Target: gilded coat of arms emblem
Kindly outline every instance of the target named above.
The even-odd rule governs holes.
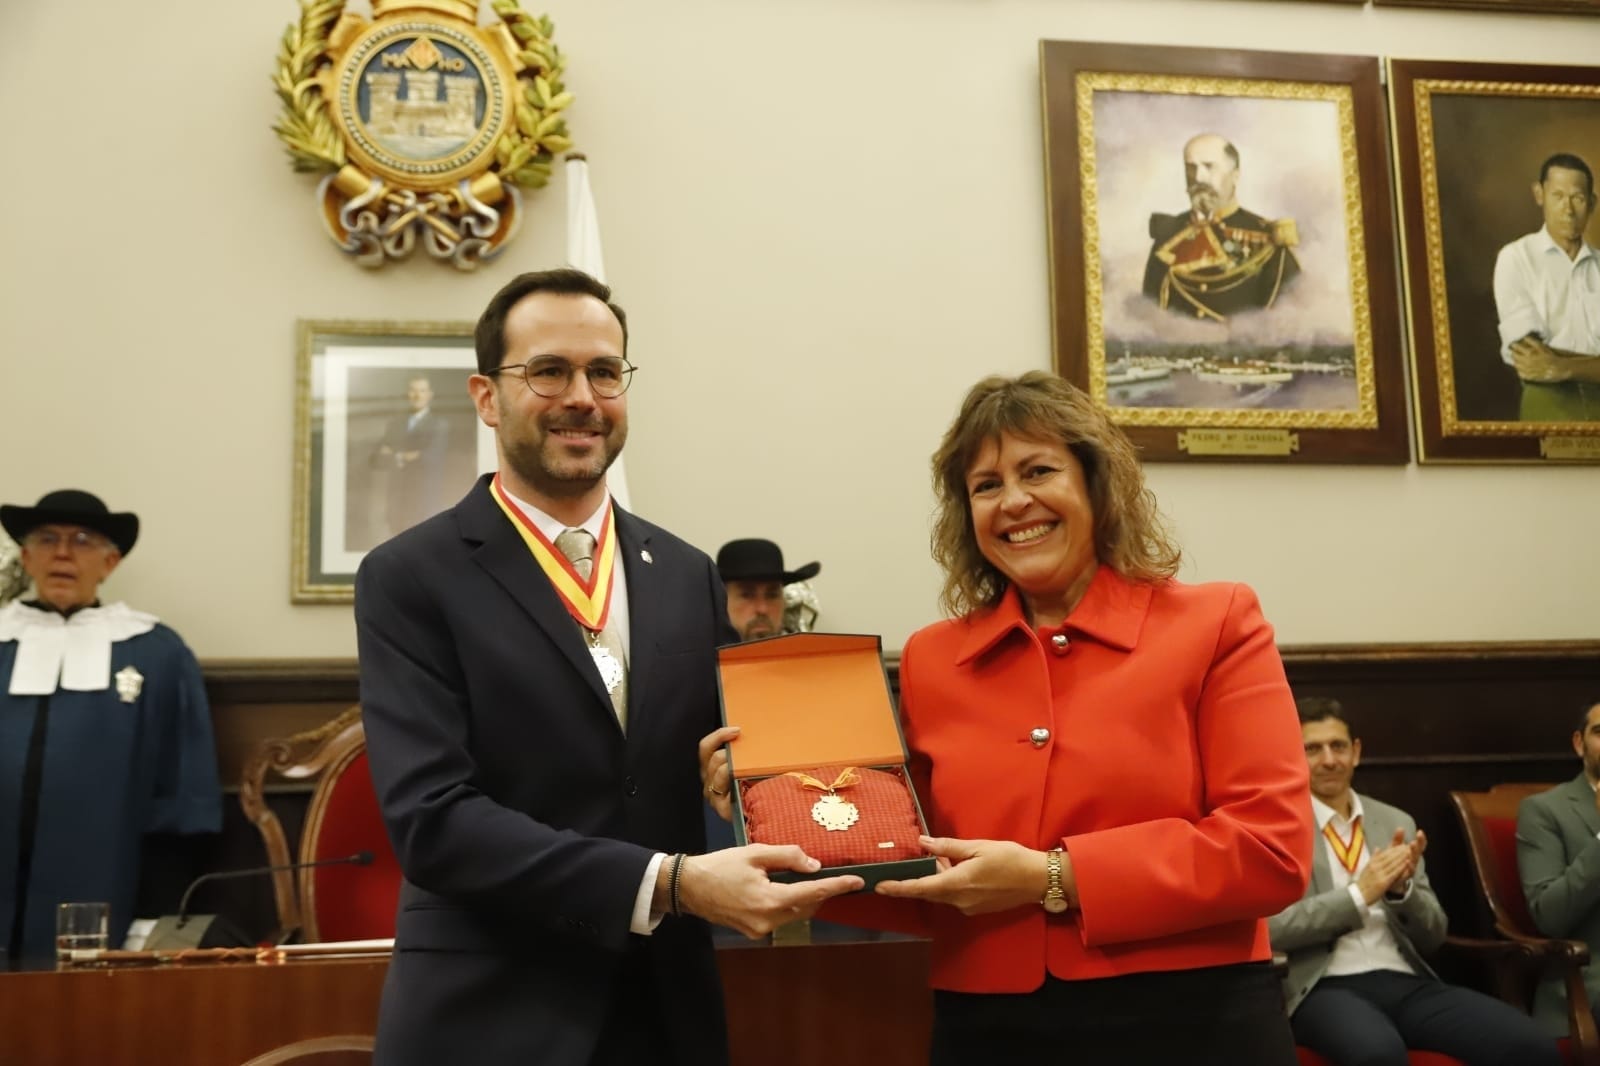
[[[516,232],[522,211],[520,190],[541,188],[550,178],[555,156],[571,147],[563,114],[573,98],[560,83],[565,60],[553,42],[551,20],[524,13],[516,0],[493,0],[494,22],[478,26],[476,0],[372,0],[372,19],[345,10],[345,0],[301,0],[301,18],[284,32],[274,81],[284,109],[275,128],[297,170],[324,173],[316,197],[329,235],[362,266],[377,267],[421,249],[466,271],[498,254]]]

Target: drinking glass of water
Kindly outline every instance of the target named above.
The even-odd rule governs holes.
[[[58,963],[67,963],[73,960],[72,952],[82,950],[105,950],[108,946],[109,904],[104,902],[68,902],[59,905],[57,915],[56,938]]]

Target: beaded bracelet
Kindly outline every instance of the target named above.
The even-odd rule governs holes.
[[[677,853],[672,858],[672,866],[669,877],[669,897],[670,913],[675,917],[682,916],[680,889],[680,882],[682,865],[686,857],[686,853]]]

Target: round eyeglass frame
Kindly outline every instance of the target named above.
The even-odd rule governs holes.
[[[632,376],[637,368],[624,357],[620,360],[622,364],[620,389],[609,393],[597,388],[590,371],[593,362],[581,366],[564,359],[559,360],[567,367],[567,374],[561,388],[553,393],[544,392],[534,386],[529,371],[535,362],[552,359],[551,355],[536,355],[524,363],[502,365],[485,372],[485,376],[493,377],[508,371],[519,371],[526,387],[537,396],[552,399],[565,395],[571,388],[576,376],[580,371],[584,374],[590,390],[595,396],[605,399],[615,399],[625,394],[631,385]]]

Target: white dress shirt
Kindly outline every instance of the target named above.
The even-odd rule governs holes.
[[[1510,345],[1531,333],[1537,333],[1549,347],[1587,355],[1600,355],[1600,257],[1593,246],[1584,241],[1576,258],[1570,258],[1543,227],[1500,248],[1494,269],[1493,288],[1498,317],[1502,359],[1511,365]]]
[[[1386,910],[1382,901],[1368,905],[1356,881],[1370,860],[1371,850],[1364,840],[1355,874],[1348,873],[1324,834],[1326,825],[1331,823],[1342,840],[1350,840],[1354,821],[1363,814],[1360,796],[1352,792],[1351,816],[1348,820],[1315,796],[1311,799],[1319,833],[1319,846],[1325,849],[1334,886],[1348,891],[1363,919],[1363,925],[1335,940],[1325,976],[1353,975],[1378,970],[1387,970],[1409,973],[1415,972],[1402,955],[1387,923]]]
[[[577,527],[571,527],[505,490],[506,498],[513,503],[547,540],[553,543],[558,535],[568,528],[580,528],[590,533],[598,543],[602,525],[611,503],[609,493],[593,514]],[[631,663],[630,619],[625,568],[620,544],[613,557],[612,588],[610,603],[610,621],[622,643],[625,659]],[[651,904],[660,867],[667,855],[658,853],[650,860],[636,896],[629,931],[642,935],[650,935],[662,919],[662,915],[651,913]]]

